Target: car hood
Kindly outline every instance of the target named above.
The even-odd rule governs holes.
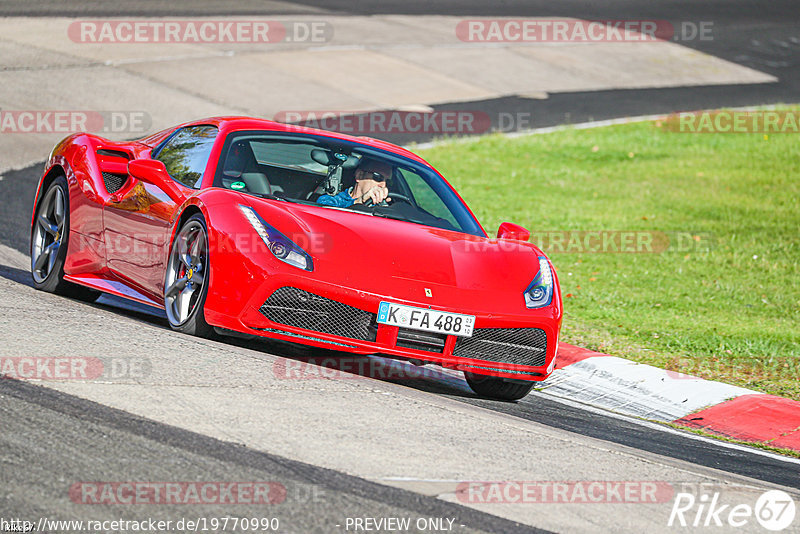
[[[538,271],[538,256],[544,255],[536,246],[525,242],[491,239],[349,211],[273,201],[250,202],[267,222],[289,237],[310,254],[314,261],[315,278],[338,285],[380,295],[389,295],[409,301],[425,301],[422,296],[432,293],[436,299],[461,300],[466,296],[478,298],[490,291],[494,302],[504,293],[518,303],[522,302],[521,295]]]

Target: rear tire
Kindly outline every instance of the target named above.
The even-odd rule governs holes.
[[[43,194],[41,201],[37,204],[31,235],[30,255],[31,259],[31,275],[36,289],[89,302],[95,301],[101,293],[64,280],[64,265],[67,253],[70,231],[70,217],[67,180],[62,175],[55,178]]]
[[[197,214],[189,218],[179,229],[171,246],[165,278],[164,303],[169,323],[173,330],[199,337],[210,338],[216,337],[215,329],[205,320],[204,310],[210,279],[210,269],[208,245],[207,228],[204,218]]]
[[[502,378],[476,374],[465,372],[465,377],[468,384],[473,391],[480,396],[488,398],[509,401],[515,401],[524,398],[532,389],[534,385],[533,382],[511,381]]]

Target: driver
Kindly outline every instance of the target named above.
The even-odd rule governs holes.
[[[388,200],[390,200],[387,182],[392,177],[392,166],[387,163],[363,156],[355,173],[355,186],[336,195],[322,195],[317,199],[317,203],[337,207],[349,207],[355,204],[363,204],[371,200],[375,204]]]

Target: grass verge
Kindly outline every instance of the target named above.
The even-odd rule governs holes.
[[[529,228],[553,261],[559,276],[566,307],[562,341],[659,367],[800,400],[800,141],[800,134],[690,134],[671,131],[658,121],[587,129],[572,129],[511,139],[498,135],[467,142],[446,143],[420,151],[459,191],[491,235],[503,221],[513,221]],[[622,231],[635,235],[626,252],[613,252],[612,241],[624,246]]]

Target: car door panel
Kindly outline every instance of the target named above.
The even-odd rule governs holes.
[[[169,238],[172,216],[178,206],[165,192],[150,184],[145,184],[129,176],[130,186],[110,197],[104,208],[104,220],[107,264],[109,269],[121,276],[133,282],[143,290],[160,300],[163,287],[165,256],[164,251]]]
[[[165,271],[172,225],[176,211],[182,202],[180,198],[171,198],[166,191],[153,184],[129,176],[121,189],[109,197],[103,210],[107,265],[112,272],[128,280],[159,303],[163,297]],[[159,150],[153,154],[153,158],[162,161],[180,192],[177,196],[190,194],[193,187],[199,187],[217,132],[217,127],[199,125],[181,129],[171,136]]]

